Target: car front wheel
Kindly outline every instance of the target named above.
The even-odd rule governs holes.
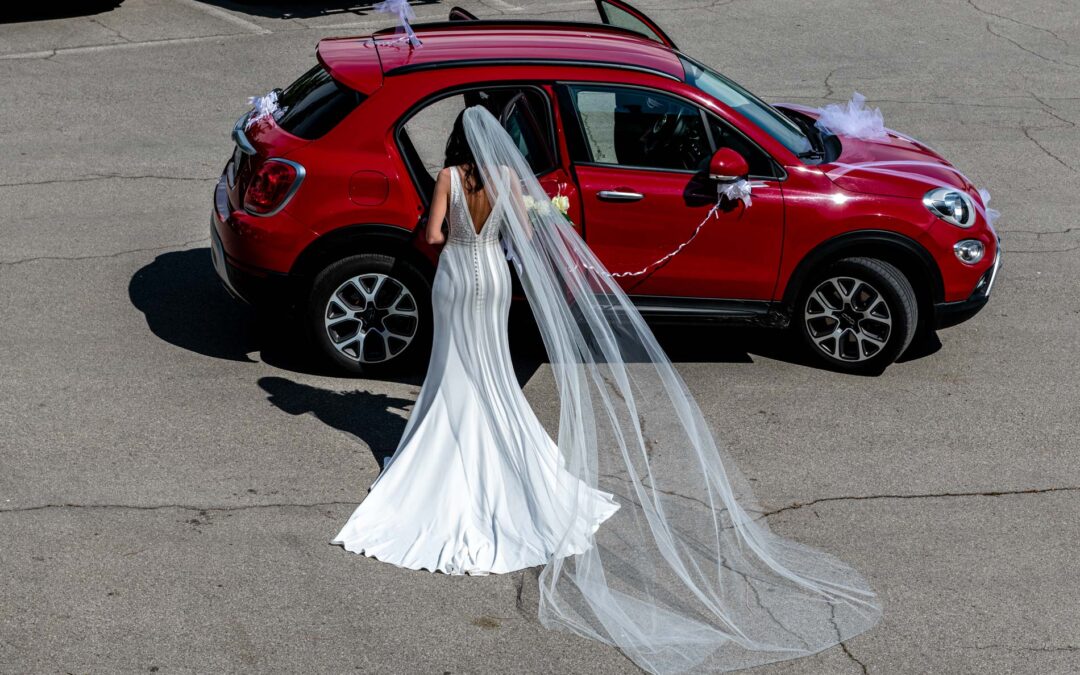
[[[308,322],[320,350],[335,364],[351,372],[375,374],[410,368],[430,351],[431,329],[430,285],[424,276],[409,263],[382,254],[363,254],[342,259],[327,267],[316,277],[308,303]]]
[[[912,285],[901,271],[889,263],[875,259],[858,257],[842,259],[824,269],[809,282],[801,293],[795,309],[795,322],[804,342],[816,356],[833,368],[847,372],[874,373],[880,372],[905,352],[914,337],[918,320],[918,305]]]

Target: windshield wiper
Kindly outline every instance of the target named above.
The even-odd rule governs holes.
[[[811,149],[797,154],[797,158],[802,159],[823,159],[825,155],[824,151],[815,149]]]

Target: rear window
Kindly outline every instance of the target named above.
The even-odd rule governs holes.
[[[314,140],[324,135],[337,125],[364,100],[365,96],[335,81],[321,65],[311,69],[278,94],[279,111],[275,115],[278,125],[291,134],[309,140]]]

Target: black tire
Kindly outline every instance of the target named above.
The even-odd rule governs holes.
[[[802,340],[816,358],[838,371],[867,374],[878,374],[895,361],[909,348],[918,326],[918,302],[911,284],[904,274],[894,266],[882,260],[859,257],[840,259],[816,273],[800,292],[793,311],[792,321]]]
[[[431,288],[429,280],[409,262],[381,254],[362,254],[345,258],[330,265],[317,275],[307,301],[306,316],[309,329],[320,352],[337,366],[349,372],[376,375],[409,371],[430,356],[432,327]],[[369,301],[362,293],[369,293],[374,302]],[[338,321],[328,325],[328,318]],[[411,310],[416,317],[406,316]]]

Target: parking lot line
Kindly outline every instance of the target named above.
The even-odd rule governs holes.
[[[133,42],[115,43],[40,50],[7,54],[0,54],[0,60],[13,60],[46,58],[69,54],[91,53],[119,49],[130,49],[149,46],[187,44],[213,40],[229,37],[235,38],[244,36],[244,34],[226,34],[181,38],[168,38]]]
[[[272,32],[272,31],[251,21],[245,19],[225,10],[199,2],[196,0],[173,0],[173,2],[187,6],[215,17],[229,22],[241,27],[250,32],[257,34],[267,34]]]

